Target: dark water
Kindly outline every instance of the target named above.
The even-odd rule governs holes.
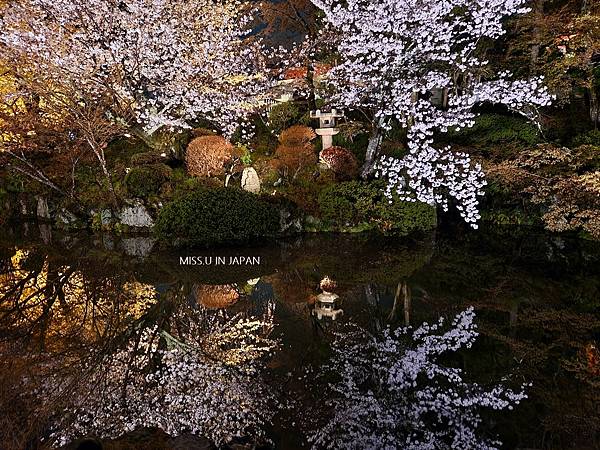
[[[469,448],[594,449],[600,446],[600,363],[597,350],[600,337],[600,249],[597,244],[520,230],[431,236],[418,240],[391,240],[370,236],[315,235],[247,249],[169,252],[158,250],[148,238],[58,234],[45,226],[31,225],[1,231],[0,250],[0,448],[156,448],[302,448]],[[328,308],[318,284],[327,275],[337,286],[326,288],[340,297]],[[208,265],[183,265],[179,257],[196,256]],[[422,323],[435,324],[441,316],[448,319],[437,329],[420,329]],[[393,334],[408,325],[413,331]]]

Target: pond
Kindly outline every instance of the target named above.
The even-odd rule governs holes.
[[[0,448],[162,448],[166,449],[243,448],[481,448],[592,449],[600,447],[600,246],[590,242],[557,237],[522,229],[434,234],[415,240],[399,240],[370,235],[308,235],[253,247],[202,251],[164,251],[146,237],[61,234],[43,225],[27,224],[0,230],[0,416],[2,420]]]

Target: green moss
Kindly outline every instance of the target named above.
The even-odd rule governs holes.
[[[390,203],[383,193],[384,182],[380,181],[367,183],[355,181],[331,185],[320,193],[318,201],[323,219],[339,229],[351,231],[363,231],[370,228],[375,228],[401,235],[406,235],[416,231],[424,231],[433,229],[436,225],[436,213],[434,207],[418,202],[404,202],[396,200]]]
[[[127,165],[134,156],[139,154],[150,153],[150,148],[145,143],[140,140],[133,138],[126,139],[125,137],[121,139],[118,139],[111,142],[106,151],[106,156],[111,168],[118,164]]]
[[[153,164],[153,165],[137,167],[132,169],[127,175],[125,179],[125,183],[128,193],[136,197],[145,198],[158,194],[164,182],[168,181],[170,179],[172,172],[170,168],[163,164]]]
[[[573,138],[572,143],[572,147],[578,147],[584,145],[590,145],[600,147],[600,130],[592,130],[585,133],[580,134]]]
[[[132,166],[136,166],[149,165],[159,163],[165,159],[161,154],[155,151],[149,151],[147,152],[143,152],[134,154],[130,160]]]
[[[218,188],[199,188],[180,197],[168,204],[162,209],[156,222],[155,231],[160,241],[173,243],[178,241],[183,244],[206,247],[215,245],[236,243],[249,241],[256,238],[271,236],[277,233],[279,229],[279,214],[277,208],[268,203],[261,200],[255,195],[238,189]]]

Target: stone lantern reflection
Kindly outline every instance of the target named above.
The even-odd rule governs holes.
[[[316,316],[318,320],[322,320],[324,318],[329,318],[335,321],[339,316],[343,315],[343,310],[339,308],[340,304],[340,296],[332,292],[337,287],[337,283],[326,276],[320,283],[320,288],[322,292],[316,297],[315,304],[312,314]]]

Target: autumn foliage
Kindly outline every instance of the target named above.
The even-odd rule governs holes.
[[[239,300],[240,295],[234,285],[198,285],[194,285],[194,294],[198,303],[208,309],[217,309],[226,308],[235,304]]]
[[[188,146],[186,154],[186,167],[189,175],[199,177],[220,176],[225,174],[226,170],[226,166],[232,163],[234,158],[234,146],[224,138],[220,136],[202,136],[192,140]]]
[[[541,217],[547,229],[554,232],[577,231],[584,231],[596,239],[600,238],[600,172],[594,169],[598,163],[597,147],[584,145],[574,149],[547,144],[543,144],[531,149],[522,151],[515,157],[491,166],[488,170],[488,175],[495,184],[513,195],[519,196],[532,205],[539,207],[542,212]]]
[[[316,138],[315,132],[310,128],[305,126],[299,125],[295,125],[283,131],[280,136],[279,140],[282,145],[295,146],[310,144],[309,143]]]
[[[302,170],[316,164],[318,159],[311,142],[316,136],[313,130],[304,126],[295,126],[283,131],[280,137],[280,144],[275,153],[275,157],[272,163],[273,167],[280,172],[282,176],[294,180]]]

